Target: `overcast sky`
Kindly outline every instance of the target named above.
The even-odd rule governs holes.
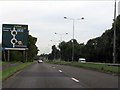
[[[36,44],[38,47],[40,51],[39,50],[39,54],[44,53],[50,53],[51,49],[51,46],[54,44],[58,44],[60,39],[60,35],[53,34],[56,33],[62,34],[68,33],[68,35],[62,35],[62,40],[67,41],[68,41],[73,38],[72,37],[73,25],[72,20],[65,20],[64,17],[73,18],[75,19],[83,17],[86,19],[82,20],[76,20],[75,23],[75,39],[80,43],[84,42],[85,43],[90,39],[101,36],[104,31],[111,28],[113,22],[114,12],[114,0],[110,0],[112,1],[0,1],[0,24],[1,22],[0,28],[2,28],[1,25],[4,24],[25,24],[29,25],[30,34],[33,36],[38,38],[38,40]],[[2,32],[0,32],[0,34],[2,37]],[[0,43],[1,41],[1,37],[0,38]],[[52,43],[51,41],[52,39]]]

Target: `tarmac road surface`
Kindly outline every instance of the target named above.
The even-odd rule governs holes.
[[[116,76],[108,74],[95,71],[79,68],[67,66],[61,65],[50,64],[42,63],[37,63],[36,61],[36,63],[17,73],[8,79],[3,82],[2,85],[3,88],[118,88],[118,76]]]

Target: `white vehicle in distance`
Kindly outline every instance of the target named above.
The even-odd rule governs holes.
[[[79,61],[77,62],[85,63],[86,61],[86,59],[84,58],[79,58]]]
[[[43,63],[43,61],[42,60],[38,60],[38,63]]]

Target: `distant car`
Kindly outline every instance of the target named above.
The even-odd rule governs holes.
[[[38,60],[38,63],[43,63],[43,61],[42,60]]]

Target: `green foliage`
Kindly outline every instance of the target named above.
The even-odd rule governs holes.
[[[113,57],[112,58],[113,54],[113,32],[114,34],[113,29],[115,27],[113,27],[110,29],[105,31],[100,37],[92,39],[88,41],[85,47],[87,52],[86,51],[86,56],[84,57],[86,57],[88,61],[97,62],[108,62],[112,63]],[[117,58],[116,56],[117,61],[115,62],[120,63],[119,59],[120,61],[120,16],[118,16],[116,20],[117,25],[115,26],[117,27],[116,30],[117,34],[116,32],[116,50],[117,54],[116,52],[117,56],[116,54]]]
[[[63,59],[63,60],[67,61],[71,60],[72,52],[72,42],[70,41],[68,42],[63,42],[59,44],[60,51],[61,55],[61,59]]]
[[[33,60],[37,54],[38,53],[38,49],[36,45],[35,45],[37,41],[37,38],[33,37],[30,35],[29,34],[28,41],[28,58],[29,60]]]
[[[53,60],[54,59],[58,59],[60,57],[60,53],[58,49],[57,49],[55,45],[52,46],[52,51],[50,55],[49,54],[49,59]],[[45,55],[44,54],[44,56],[45,56]]]
[[[49,59],[54,59],[58,59],[59,58],[66,61],[71,61],[72,59],[72,46],[73,44],[71,39],[70,41],[66,42],[64,42],[64,41],[60,43],[58,47],[59,47],[59,51],[54,44],[54,46],[52,46],[52,52],[53,53],[49,54]],[[79,61],[77,60],[81,57],[83,57],[82,53],[84,48],[84,43],[79,44],[74,38],[74,60],[77,61]],[[54,57],[54,53],[56,56],[55,58]]]
[[[94,38],[89,40],[88,41],[86,45],[84,45],[84,43],[79,44],[76,40],[73,40],[74,42],[74,61],[78,61],[79,58],[86,58],[87,61],[92,62],[101,62],[112,63],[113,61],[113,35],[114,31],[113,30],[114,26],[113,25],[112,28],[108,30],[107,30],[99,37]],[[59,51],[61,55],[61,59],[65,61],[71,61],[72,55],[72,40],[69,40],[71,41],[65,42],[64,41],[60,43],[58,47],[59,47],[60,51]],[[117,53],[116,57],[117,63],[120,63],[120,15],[119,15],[116,20],[115,23],[116,21],[116,55]],[[53,50],[51,55],[50,53],[49,56],[53,57],[52,55],[54,51]],[[114,25],[114,23],[112,24]]]
[[[24,59],[23,56],[22,51],[10,51],[10,61],[20,61]]]

